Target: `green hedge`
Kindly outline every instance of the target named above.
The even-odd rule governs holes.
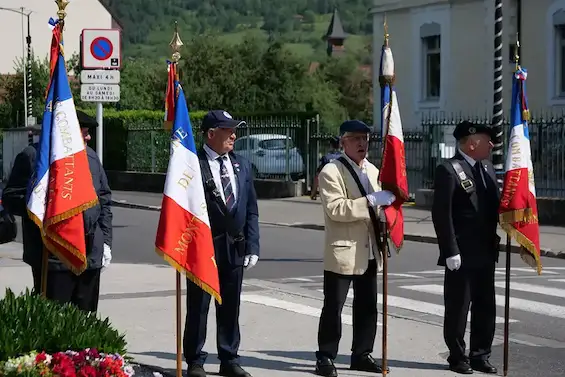
[[[103,161],[105,170],[153,172],[166,172],[170,153],[170,133],[164,129],[164,111],[134,110],[118,111],[114,109],[104,109],[104,155]],[[262,112],[260,113],[233,113],[234,118],[246,121],[252,133],[277,133],[284,134],[286,129],[290,129],[292,139],[306,142],[306,119],[315,119],[316,113],[305,112],[301,113],[293,112],[271,113]],[[201,122],[207,111],[197,111],[189,113],[197,148],[202,142],[202,135],[199,131]],[[92,132],[91,146],[96,147],[96,132]],[[84,112],[94,117],[96,113],[94,109],[83,109]],[[238,133],[245,134],[246,130],[242,129]],[[301,149],[305,150],[306,145],[300,145]]]

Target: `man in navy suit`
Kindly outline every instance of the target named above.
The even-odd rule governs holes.
[[[233,153],[236,128],[246,124],[242,121],[234,120],[228,112],[221,110],[215,110],[209,112],[204,118],[201,126],[206,144],[198,152],[215,250],[216,263],[218,267],[222,305],[216,305],[217,341],[218,356],[220,360],[220,375],[231,377],[252,377],[240,366],[238,352],[240,341],[239,318],[240,297],[244,270],[250,269],[257,263],[259,256],[259,240],[258,207],[251,166],[249,161]],[[187,279],[187,312],[184,337],[184,355],[188,366],[187,377],[205,377],[204,365],[207,353],[202,350],[206,339],[207,319],[211,296]]]

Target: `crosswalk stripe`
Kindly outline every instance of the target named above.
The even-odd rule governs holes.
[[[441,317],[445,316],[444,315],[444,307],[441,305],[431,303],[423,301],[415,300],[407,298],[388,295],[387,299],[388,306],[412,311],[425,314],[429,314]],[[347,296],[348,298],[353,299],[353,290],[349,289]],[[379,293],[377,299],[379,303],[383,303],[383,296]],[[504,318],[496,317],[496,323],[504,323]],[[470,322],[470,313],[467,319]],[[510,320],[510,322],[519,322],[514,320]]]
[[[388,273],[388,276],[400,277],[413,278],[421,279],[424,277],[415,275],[410,274],[400,273]]]
[[[509,287],[513,290],[521,291],[526,292],[543,294],[544,295],[565,298],[565,289],[562,289],[538,285],[528,284],[516,282],[511,282]],[[506,285],[505,282],[496,282],[495,285],[496,287],[504,289]]]
[[[565,319],[565,307],[541,302],[522,299],[514,297],[510,297],[510,308],[557,318]],[[440,285],[413,285],[409,286],[400,286],[400,288],[426,293],[437,295],[443,295],[443,287]],[[504,307],[505,297],[502,295],[495,295],[497,306],[501,306]]]
[[[289,301],[277,299],[272,297],[254,294],[241,294],[241,301],[256,304],[277,308],[291,312],[319,318],[321,313],[321,309]],[[342,323],[348,325],[352,325],[352,315],[342,313]],[[382,326],[380,320],[376,325]]]
[[[512,266],[511,271],[526,272],[530,272],[535,273],[536,271],[531,268],[521,268],[513,267]],[[546,270],[548,269],[543,269],[542,272],[542,274],[559,275],[559,273],[558,272],[550,271]]]
[[[554,282],[565,282],[565,279],[549,279],[549,281]]]

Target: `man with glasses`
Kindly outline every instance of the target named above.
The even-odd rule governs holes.
[[[357,120],[343,122],[340,128],[340,141],[343,151],[339,158],[328,163],[319,174],[319,188],[325,222],[324,281],[324,302],[319,325],[316,373],[321,376],[334,377],[338,375],[333,362],[337,356],[338,347],[341,336],[341,315],[344,304],[348,296],[349,287],[353,282],[353,342],[350,369],[360,371],[382,373],[382,366],[371,356],[376,335],[377,323],[377,270],[381,270],[383,255],[380,246],[379,218],[380,206],[391,205],[396,198],[390,191],[382,191],[378,181],[379,170],[365,158],[368,152],[370,129],[365,123]]]

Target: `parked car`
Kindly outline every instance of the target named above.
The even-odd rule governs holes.
[[[235,142],[234,149],[237,153],[248,159],[252,164],[255,176],[261,178],[284,178],[287,173],[287,164],[288,166],[288,172],[293,180],[297,180],[303,176],[305,172],[305,167],[303,159],[298,149],[291,138],[285,135],[269,134],[256,134],[252,135],[240,137]]]

